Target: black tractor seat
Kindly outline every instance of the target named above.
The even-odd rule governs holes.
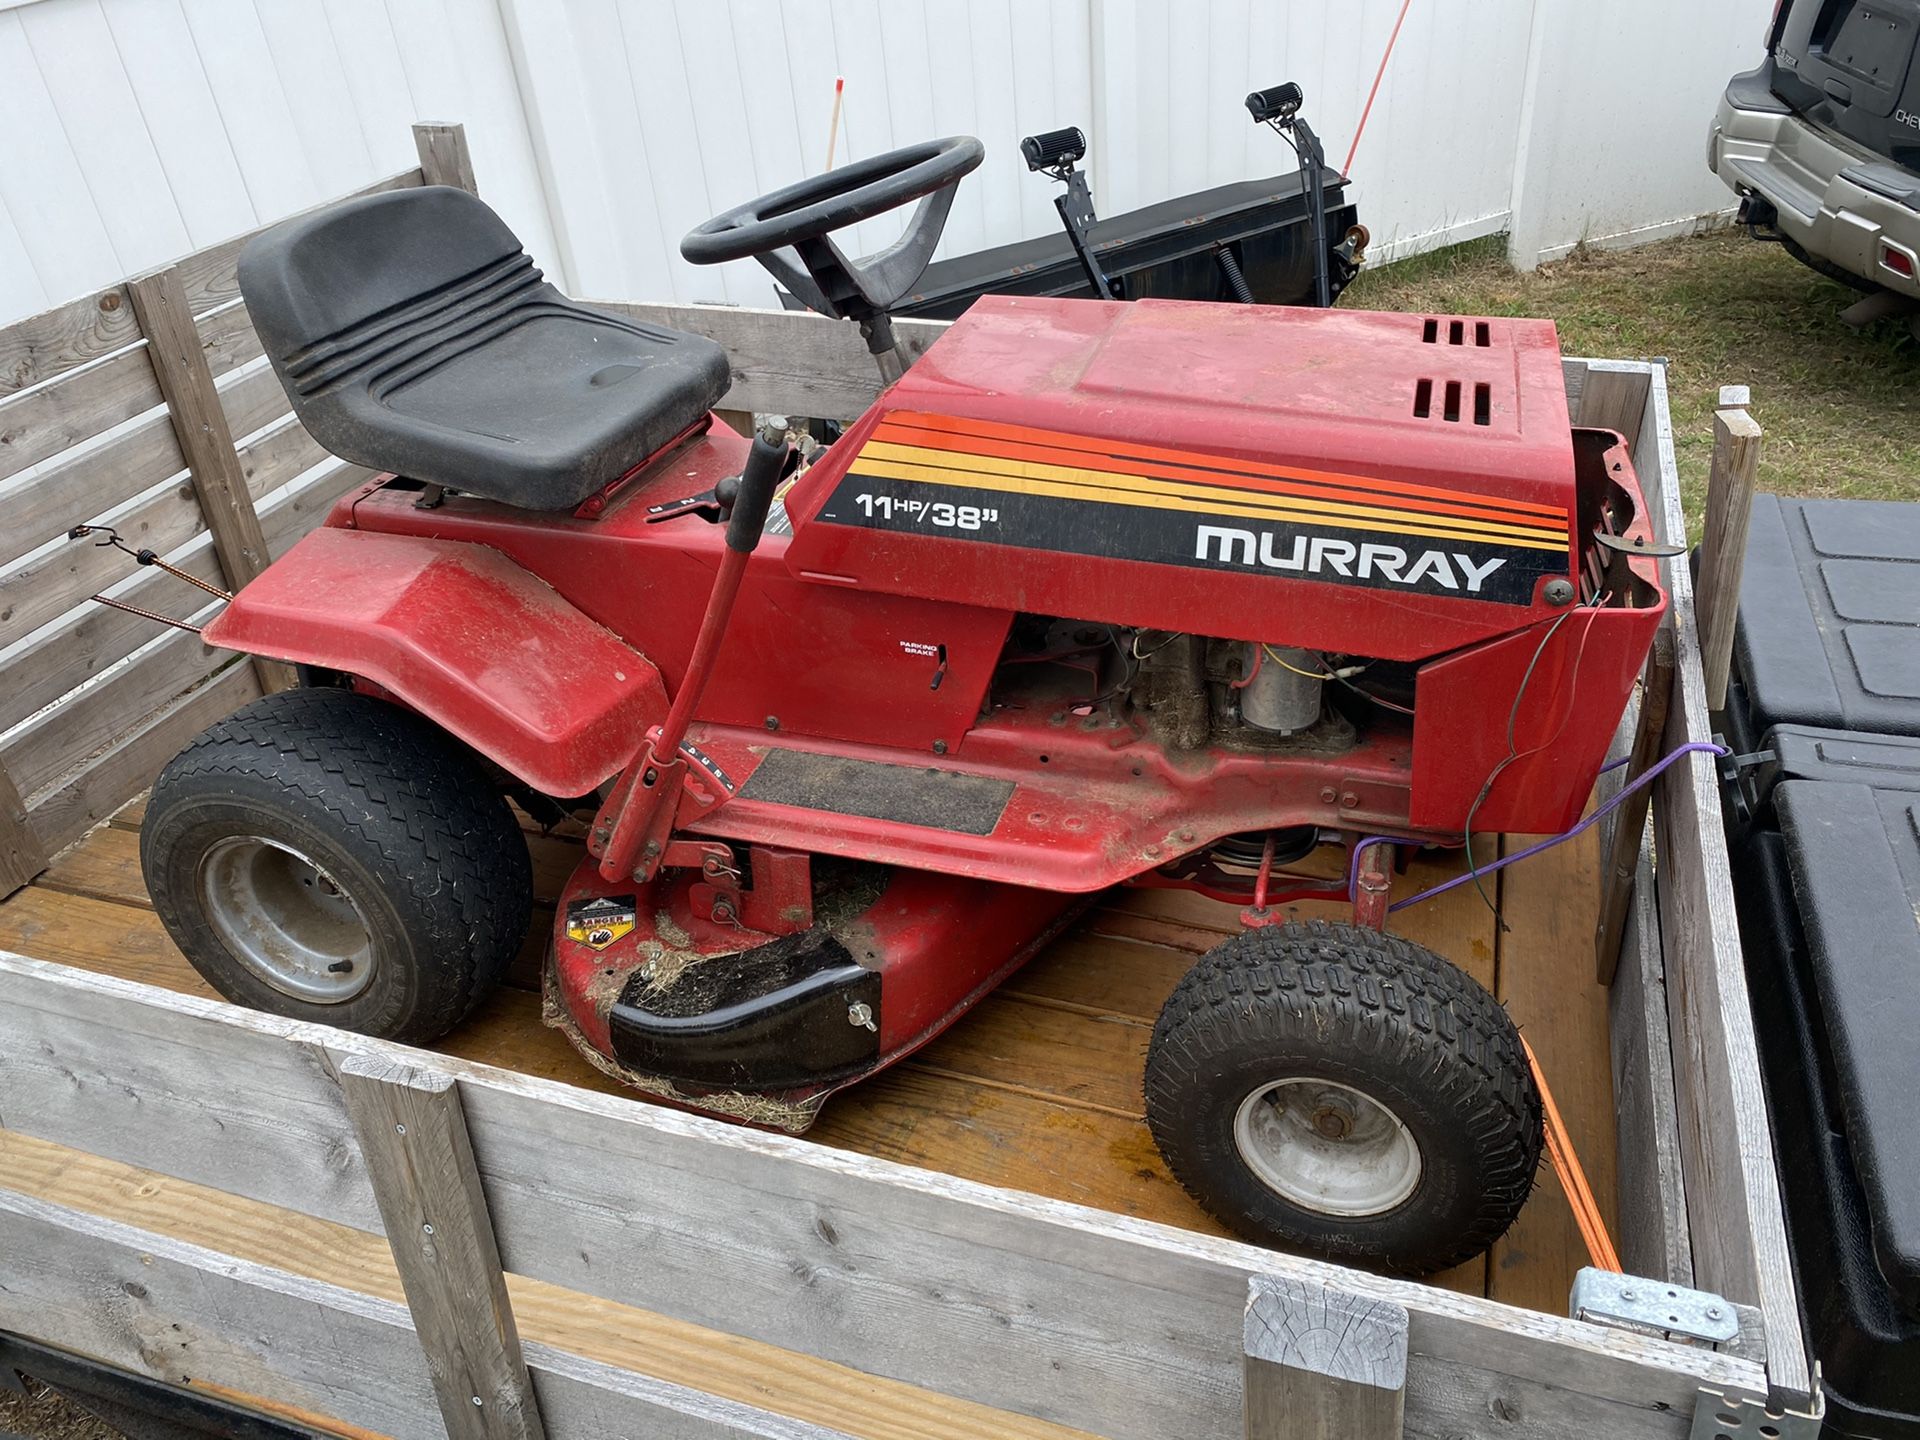
[[[720,346],[704,338],[622,319],[572,303],[544,279],[516,237],[486,204],[459,188],[423,187],[365,196],[277,226],[247,245],[238,262],[239,283],[251,318],[299,419],[323,446],[345,460],[532,510],[571,509],[617,479],[699,420],[730,388],[729,362]]]

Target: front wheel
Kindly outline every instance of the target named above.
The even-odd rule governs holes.
[[[1173,1174],[1209,1212],[1247,1239],[1410,1275],[1430,1274],[1481,1253],[1509,1228],[1530,1192],[1543,1141],[1540,1101],[1517,1030],[1492,995],[1452,964],[1414,943],[1362,927],[1314,921],[1286,923],[1237,935],[1206,954],[1177,986],[1156,1023],[1146,1066],[1147,1120]]]
[[[154,906],[170,935],[199,973],[228,1000],[272,1013],[417,1045],[437,1039],[464,1018],[498,983],[527,933],[532,902],[529,853],[511,811],[472,752],[417,714],[390,703],[344,690],[312,688],[266,696],[210,728],[170,763],[154,786],[142,828],[140,859]]]

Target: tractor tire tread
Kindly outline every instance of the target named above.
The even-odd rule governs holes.
[[[1169,1142],[1185,1120],[1191,1089],[1226,1052],[1263,1043],[1277,1020],[1291,1035],[1336,1037],[1352,1053],[1367,1054],[1398,1075],[1416,1079],[1482,1151],[1480,1203],[1451,1248],[1383,1268],[1409,1274],[1443,1269],[1483,1252],[1508,1227],[1533,1186],[1543,1132],[1540,1102],[1517,1030],[1495,997],[1451,962],[1404,938],[1357,926],[1310,919],[1247,931],[1208,951],[1178,983],[1155,1024],[1144,1094],[1150,1124],[1176,1180],[1211,1209],[1211,1187],[1186,1167],[1184,1147]],[[1261,1228],[1261,1217],[1243,1208],[1217,1217],[1245,1235]]]
[[[502,844],[502,818],[519,834],[477,756],[421,716],[403,707],[340,688],[302,688],[264,696],[206,729],[173,759],[154,785],[155,800],[177,785],[212,776],[247,776],[298,795],[305,805],[355,836],[384,862],[386,878],[423,906],[435,904],[450,881],[459,917],[474,942],[458,948],[457,974],[436,1008],[418,1017],[409,1031],[421,1039],[453,1029],[498,984],[522,937],[528,917],[512,901],[529,893],[532,867],[525,844]]]

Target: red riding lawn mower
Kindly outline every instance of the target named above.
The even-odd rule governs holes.
[[[262,698],[200,736],[162,774],[146,814],[141,855],[157,911],[202,975],[238,1003],[419,1044],[449,1031],[498,983],[529,925],[529,859],[508,798],[539,817],[591,814],[587,857],[565,887],[546,972],[547,1014],[595,1065],[657,1099],[761,1125],[803,1131],[830,1094],[902,1058],[953,1023],[1112,885],[1179,886],[1244,904],[1247,929],[1198,960],[1158,1017],[1144,1079],[1151,1130],[1174,1173],[1218,1218],[1252,1239],[1417,1274],[1462,1261],[1504,1232],[1529,1192],[1542,1141],[1541,1105],[1518,1034],[1495,999],[1449,962],[1385,930],[1395,856],[1496,831],[1560,832],[1578,821],[1665,604],[1641,496],[1619,435],[1571,427],[1550,323],[1203,304],[985,297],[906,370],[887,313],[923,269],[980,142],[956,137],[854,163],[716,217],[682,242],[696,264],[756,257],[796,294],[861,326],[889,384],[868,412],[802,469],[779,424],[748,441],[712,419],[731,377],[718,345],[578,307],[545,282],[508,228],[476,197],[444,187],[380,193],[289,222],[251,244],[239,266],[246,304],[300,419],[335,454],[381,471],[234,599],[206,640],[299,665],[304,687]],[[900,242],[853,261],[829,237],[849,223],[918,201]],[[1275,923],[1275,906],[1298,896],[1351,901],[1352,923]],[[1300,862],[1328,843],[1349,852],[1346,881],[1304,878]]]

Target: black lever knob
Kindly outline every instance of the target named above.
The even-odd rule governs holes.
[[[760,541],[775,492],[785,466],[788,450],[784,434],[767,427],[755,438],[733,499],[726,534],[726,545],[737,552],[751,553]],[[769,433],[779,433],[777,441],[769,438]]]

